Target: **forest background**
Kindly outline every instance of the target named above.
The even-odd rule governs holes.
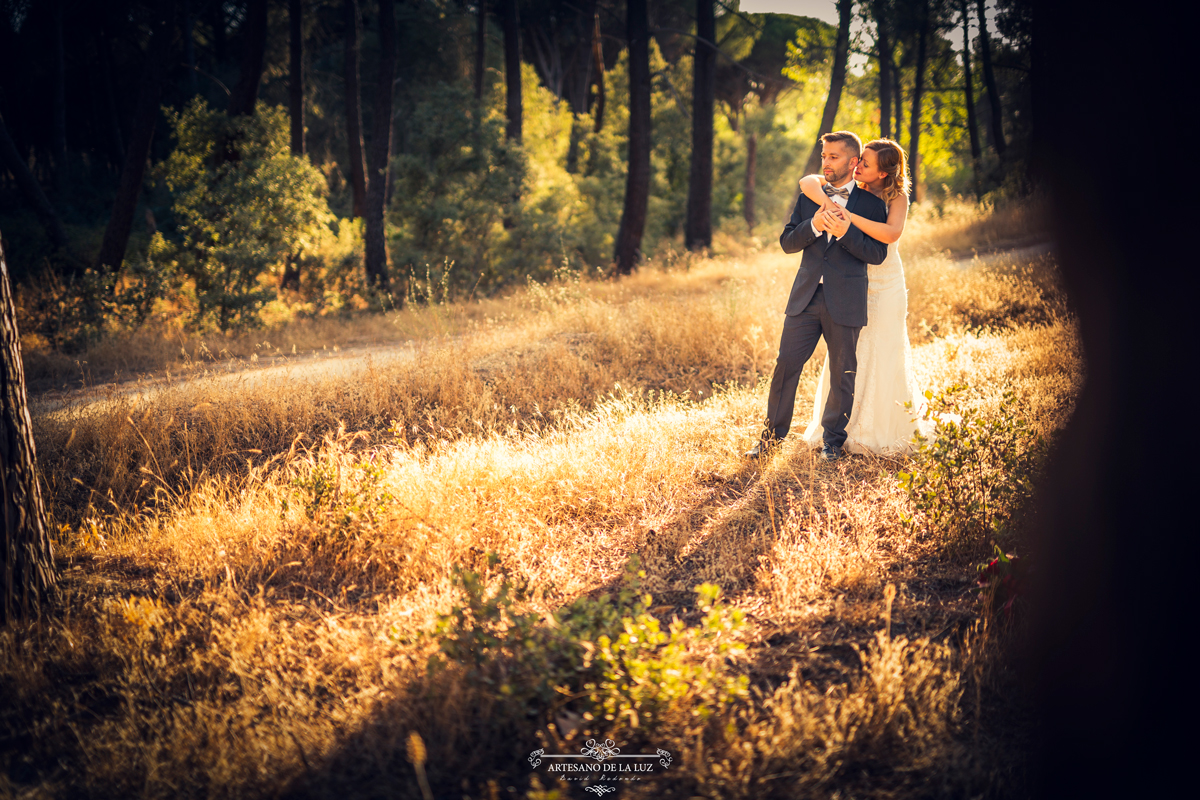
[[[672,261],[688,250],[728,251],[772,242],[795,199],[796,178],[812,170],[815,137],[832,128],[893,137],[911,152],[916,178],[912,199],[935,205],[963,193],[992,204],[1028,192],[1030,4],[1021,0],[887,0],[832,5],[838,25],[805,16],[743,13],[736,2],[661,0],[647,4],[648,48],[630,50],[629,9],[624,2],[527,0],[486,4],[441,0],[389,3],[314,0],[33,2],[5,0],[0,13],[0,227],[14,280],[26,351],[77,352],[110,334],[141,327],[232,332],[308,317],[488,295],[560,272],[626,272],[648,257]],[[642,205],[629,207],[630,119],[630,53],[649,78],[648,167]],[[370,174],[387,174],[376,197],[369,192]],[[632,238],[621,255],[622,216]]]

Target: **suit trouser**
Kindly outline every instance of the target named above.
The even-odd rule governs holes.
[[[806,308],[798,315],[785,317],[779,352],[770,387],[766,426],[777,439],[783,439],[790,430],[799,378],[803,368],[814,351],[821,336],[825,337],[829,354],[830,384],[822,416],[823,438],[827,444],[841,447],[847,438],[846,431],[853,405],[856,370],[856,347],[861,328],[844,326],[833,322],[825,302],[823,284],[820,284]]]

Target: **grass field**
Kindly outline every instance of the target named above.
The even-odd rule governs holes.
[[[793,260],[770,249],[653,265],[620,282],[569,275],[500,299],[429,306],[361,320],[295,323],[263,337],[224,341],[229,356],[289,358],[320,347],[411,341],[407,350],[366,364],[356,375],[293,380],[285,373],[239,385],[217,375],[213,340],[147,331],[85,355],[98,374],[167,371],[188,376],[141,396],[116,387],[73,396],[33,420],[64,579],[62,613],[30,629],[0,632],[0,794],[28,797],[587,797],[580,782],[557,783],[529,754],[578,752],[588,739],[612,739],[628,753],[669,750],[674,761],[640,782],[621,783],[619,797],[1019,797],[1028,726],[1007,649],[1021,618],[996,623],[973,591],[977,564],[992,554],[988,538],[919,524],[896,474],[914,468],[906,458],[853,457],[829,466],[792,441],[762,464],[740,457],[759,431]],[[917,381],[934,391],[961,383],[957,411],[991,421],[1015,413],[1050,442],[1069,415],[1084,370],[1076,332],[1050,256],[981,268],[945,254],[1033,235],[1028,208],[990,212],[961,207],[916,219],[904,247]],[[71,382],[71,368],[52,354],[33,354],[30,369],[50,386]],[[797,413],[806,416],[820,361],[805,370]],[[1001,545],[1024,552],[1017,510]]]

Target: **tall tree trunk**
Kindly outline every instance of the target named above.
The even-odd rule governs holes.
[[[15,620],[35,618],[55,593],[57,581],[49,532],[37,474],[35,443],[28,408],[14,301],[4,251],[0,249],[0,361],[0,467],[0,491],[3,503],[3,530],[0,541],[0,628]]]
[[[377,291],[387,292],[389,288],[388,264],[384,220],[388,174],[392,140],[393,88],[396,60],[396,42],[393,0],[379,0],[380,46],[380,61],[372,123],[372,134],[368,149],[368,164],[365,269],[369,285]]]
[[[924,88],[923,83],[927,57],[927,43],[929,24],[929,13],[928,0],[923,0],[920,8],[921,18],[918,36],[917,55],[910,119],[909,147],[908,151],[911,176],[910,203],[917,203],[921,196],[919,190],[920,158],[919,147],[921,124],[921,110]]]
[[[593,66],[596,76],[597,97],[595,105],[594,132],[598,134],[602,130],[606,96],[605,91],[605,69],[603,56],[601,27],[598,11],[594,16],[592,40],[592,50]]]
[[[303,0],[289,0],[289,93],[291,149],[293,155],[300,156],[306,152],[305,143],[304,77],[303,58]]]
[[[357,0],[345,0],[343,5],[345,30],[344,39],[344,71],[347,129],[349,143],[350,173],[353,201],[353,218],[365,217],[367,202],[367,186],[362,129],[361,94],[359,75],[359,48],[361,21]]]
[[[116,103],[116,98],[113,86],[111,64],[111,52],[108,38],[101,27],[97,42],[97,46],[104,87],[105,101],[105,111],[108,118],[106,125],[108,132],[113,153],[113,165],[119,167],[124,161],[124,147],[119,114]]]
[[[981,148],[973,96],[972,63],[969,30],[970,18],[968,6],[968,0],[961,0],[961,6],[964,43],[963,58],[965,98],[976,196],[977,200],[981,195]]]
[[[30,170],[27,162],[21,156],[9,133],[2,114],[0,114],[0,160],[13,176],[20,190],[37,215],[40,223],[54,247],[61,248],[66,246],[67,240],[60,218]]]
[[[879,72],[880,137],[890,139],[892,135],[891,119],[892,115],[891,93],[892,85],[892,45],[888,29],[889,23],[886,18],[882,2],[875,0],[873,4],[873,15],[876,22]]]
[[[1003,157],[1007,148],[1003,133],[1001,103],[999,93],[994,76],[990,50],[990,44],[985,13],[985,0],[977,0],[978,21],[980,28],[980,39],[981,59],[985,84],[991,107],[991,136],[994,148],[998,156]]]
[[[199,92],[194,43],[194,16],[192,12],[191,0],[184,0],[184,37],[185,59],[188,69],[188,84],[189,94],[194,97]]]
[[[747,226],[748,233],[752,235],[756,222],[756,188],[757,136],[755,132],[751,131],[746,133],[746,145],[747,149],[746,166],[743,195],[743,213]]]
[[[716,67],[714,0],[697,0],[697,35],[693,65],[692,150],[690,164],[689,187],[685,227],[685,245],[690,251],[711,247],[712,237],[713,112],[714,108]]]
[[[850,42],[850,25],[852,18],[853,0],[838,0],[839,24],[831,75],[830,88],[816,140],[805,168],[804,175],[820,172],[821,158],[821,145],[820,136],[833,130],[845,80]]]
[[[230,117],[253,114],[263,71],[268,29],[268,0],[250,0],[242,30],[242,55],[238,82],[229,97],[228,113]]]
[[[224,2],[218,0],[208,4],[212,16],[210,20],[213,34],[213,48],[215,60],[219,63],[225,61],[227,45],[227,22],[224,9]]]
[[[155,126],[159,112],[159,103],[169,70],[173,34],[175,5],[174,0],[164,0],[159,5],[141,81],[133,125],[116,197],[97,260],[97,267],[103,271],[119,271],[123,261],[148,159]]]
[[[506,110],[507,122],[506,137],[519,143],[522,141],[522,119],[523,111],[522,104],[520,46],[518,0],[504,0],[503,19],[504,51],[506,86]]]
[[[903,112],[904,105],[903,100],[902,70],[899,64],[893,62],[892,75],[894,86],[893,98],[895,107],[895,140],[900,143],[904,127],[903,122],[904,117]]]
[[[68,173],[65,113],[65,57],[63,37],[64,13],[65,0],[56,0],[54,7],[53,32],[54,42],[54,58],[51,137],[55,163],[55,179],[56,187],[60,193],[64,193]]]
[[[474,96],[477,102],[482,102],[486,61],[487,0],[476,0],[477,6],[477,18],[475,47]]]
[[[629,49],[629,70],[630,104],[628,148],[628,166],[624,206],[615,248],[616,269],[619,274],[629,275],[638,262],[647,213],[650,178],[651,124],[651,81],[649,59],[649,33],[647,0],[627,0],[627,38]]]

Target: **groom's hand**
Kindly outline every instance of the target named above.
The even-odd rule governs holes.
[[[828,212],[827,226],[826,228],[832,236],[840,238],[845,235],[850,226],[849,214],[839,208]]]
[[[823,211],[818,211],[812,219],[812,223],[814,230],[821,232],[825,232],[827,228],[827,212]]]

